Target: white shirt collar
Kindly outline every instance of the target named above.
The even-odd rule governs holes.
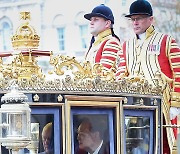
[[[103,141],[102,139],[100,146],[99,144],[98,148],[91,154],[98,154],[98,151],[99,153],[101,146],[102,148]],[[88,154],[90,154],[89,151]]]
[[[139,45],[141,46],[143,43],[144,42],[146,33],[143,33],[138,35],[138,40],[137,40]]]
[[[146,33],[141,33],[143,34],[139,34],[138,36],[140,40],[145,40],[145,37]]]

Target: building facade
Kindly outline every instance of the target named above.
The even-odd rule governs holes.
[[[77,1],[68,0],[64,1],[60,0],[17,0],[0,0],[0,52],[8,51],[12,51],[11,37],[15,32],[20,22],[19,13],[23,11],[29,11],[31,14],[31,25],[36,29],[37,33],[40,37],[40,43],[39,50],[49,50],[54,52],[52,53],[56,55],[58,54],[67,55],[76,57],[78,61],[84,61],[84,55],[89,45],[90,37],[88,26],[88,21],[82,16],[86,13],[90,12],[95,6],[103,3],[107,5],[112,8],[115,18],[114,31],[120,38],[122,42],[129,38],[133,33],[130,29],[130,23],[125,19],[124,15],[128,13],[129,6],[133,0],[120,0],[116,1],[112,0],[85,0],[75,0]],[[151,0],[152,4],[154,8],[155,24],[160,31],[170,34],[179,42],[180,34],[180,18],[179,5],[178,0],[166,1],[168,0]],[[41,57],[40,62],[45,69],[47,66],[45,61]]]

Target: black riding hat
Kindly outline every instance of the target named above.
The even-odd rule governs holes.
[[[111,9],[103,4],[102,4],[98,6],[93,9],[91,13],[85,14],[84,17],[85,18],[89,20],[92,18],[90,17],[102,17],[106,19],[111,21],[113,25],[114,23],[114,17]]]
[[[126,17],[131,17],[133,15],[137,15],[141,14],[151,16],[153,15],[153,11],[151,5],[148,1],[144,0],[137,0],[135,1],[131,4],[131,5],[129,10],[130,14],[125,16]]]

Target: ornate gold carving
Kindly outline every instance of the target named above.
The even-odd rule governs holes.
[[[128,102],[128,100],[126,96],[124,99],[124,104],[127,104]]]
[[[144,105],[144,101],[143,98],[136,98],[136,101],[132,104],[136,105],[140,105],[140,106]]]
[[[30,90],[61,91],[72,91],[92,92],[115,93],[126,93],[144,95],[162,95],[163,90],[163,86],[156,85],[155,87],[150,84],[147,80],[143,78],[125,77],[118,81],[115,80],[115,76],[110,69],[110,72],[104,73],[101,66],[97,63],[93,68],[89,62],[80,63],[76,61],[75,57],[72,58],[67,56],[67,57],[59,55],[53,58],[51,54],[50,62],[54,67],[54,72],[61,78],[52,78],[52,80],[46,80],[46,78],[41,78],[36,72],[30,79],[22,78],[18,82],[21,89]],[[4,78],[0,83],[1,87],[5,87],[6,86]],[[71,69],[72,74],[64,74]],[[109,76],[111,77],[106,77]]]
[[[58,100],[58,102],[62,102],[63,98],[62,95],[59,94],[57,98]]]
[[[61,91],[76,91],[93,92],[122,93],[126,93],[144,95],[162,95],[163,90],[164,88],[157,83],[154,88],[147,80],[143,78],[125,77],[120,80],[116,81],[113,71],[111,70],[108,72],[104,73],[101,65],[97,64],[92,67],[89,62],[80,63],[76,61],[75,57],[67,57],[60,55],[54,57],[51,54],[50,62],[54,67],[54,72],[61,78],[52,78],[52,80],[47,80],[44,77],[40,76],[38,70],[34,69],[34,74],[29,79],[22,77],[17,81],[19,86],[21,89],[30,90]],[[29,62],[29,57],[25,57],[26,61],[19,60],[23,57],[17,57],[16,61],[10,66],[14,65],[19,66],[15,74],[17,74],[11,77],[14,78],[21,75],[16,73],[20,71],[24,68],[22,67],[30,64],[34,62],[35,64],[33,57],[31,57],[32,62]],[[4,77],[0,81],[1,88],[5,88],[7,86],[6,82],[9,82]],[[64,74],[69,70],[73,72],[69,74]],[[12,71],[12,69],[9,70]]]
[[[144,105],[144,101],[141,97],[140,101],[140,105]]]
[[[154,99],[153,104],[154,105],[159,105],[156,103],[158,103],[157,99]]]
[[[40,51],[36,50],[39,44],[40,37],[36,33],[33,27],[29,25],[30,16],[30,12],[21,12],[21,18],[23,21],[22,25],[18,28],[15,34],[12,38],[12,43],[15,50],[14,54],[10,53],[0,53],[0,57],[4,57],[10,56],[14,55],[14,59],[11,64],[3,64],[2,58],[0,60],[0,89],[4,90],[8,88],[8,84],[11,79],[16,79],[19,86],[21,90],[25,90],[64,91],[73,91],[89,92],[116,93],[126,93],[144,95],[161,95],[165,87],[160,79],[160,75],[158,72],[154,80],[155,82],[155,86],[149,83],[143,76],[129,77],[124,77],[120,80],[116,81],[115,78],[115,70],[113,69],[106,71],[103,70],[103,66],[99,64],[95,64],[93,67],[88,61],[81,63],[77,61],[75,57],[64,56],[62,55],[53,56],[53,53],[49,51]],[[49,78],[47,81],[46,79],[37,63],[36,56],[50,56],[50,63],[55,69],[48,73],[54,74],[60,78]],[[40,98],[36,98],[39,95],[35,95],[34,99],[37,100]],[[59,100],[62,98],[58,98]]]
[[[30,21],[30,12],[21,12],[20,15],[21,13],[21,18],[23,21],[23,23],[17,28],[16,32],[11,39],[12,41],[13,48],[16,50],[23,49],[37,49],[39,45],[40,38],[36,33],[35,29],[31,26],[27,20],[28,18]]]
[[[34,56],[24,55],[21,53],[17,55],[16,55],[14,59],[11,64],[2,64],[0,68],[1,75],[4,77],[7,77],[11,79],[16,79],[20,80],[22,79],[26,79],[31,80],[29,79],[33,77],[33,75],[35,75],[39,78],[44,78],[43,74],[42,73],[41,69],[37,64],[37,62]],[[28,53],[31,54],[31,52]]]
[[[59,55],[55,57],[54,58],[52,54],[51,53],[50,60],[50,64],[54,66],[54,72],[58,75],[63,75],[64,73],[63,68],[66,68],[66,70],[73,70],[73,68],[75,68],[79,71],[73,72],[73,76],[74,74],[75,78],[79,79],[88,78],[86,77],[91,78],[92,78],[92,73],[91,69],[92,70],[89,62],[85,62],[83,65],[83,67],[77,60],[76,62],[75,57],[72,57],[72,58],[68,56]]]
[[[20,19],[26,20],[29,19],[30,21],[30,12],[20,12]]]
[[[26,20],[30,20],[30,12],[21,12],[21,19],[23,19],[24,20],[21,26],[18,27],[15,34],[12,38],[12,42],[13,48],[16,50],[12,53],[0,53],[0,57],[3,57],[13,56],[14,59],[13,59],[11,64],[3,64],[2,58],[0,60],[0,71],[1,75],[0,76],[7,77],[11,79],[16,79],[20,80],[24,83],[26,79],[29,80],[32,78],[33,81],[35,76],[42,79],[45,77],[42,73],[41,69],[37,64],[36,56],[50,56],[50,51],[46,51],[34,50],[39,46],[39,42],[40,38],[36,33],[36,32],[32,26],[30,26],[28,21]]]
[[[39,101],[39,97],[36,93],[33,98],[35,102],[38,102]]]
[[[75,57],[72,58],[63,56],[58,56],[54,57],[53,58],[51,54],[50,62],[54,67],[54,72],[62,78],[54,78],[51,80],[47,80],[38,75],[38,70],[34,71],[35,73],[28,79],[23,77],[17,81],[21,89],[30,90],[43,90],[54,91],[58,90],[63,91],[82,91],[97,92],[120,93],[140,94],[145,95],[162,95],[163,87],[158,84],[154,87],[145,79],[143,78],[125,77],[118,81],[115,80],[115,77],[112,71],[104,73],[101,66],[97,63],[93,68],[89,62],[79,63],[75,59]],[[22,64],[29,64],[27,56],[26,58],[27,62],[22,62],[17,57],[16,61],[11,65],[18,65],[21,72],[22,68],[23,70]],[[6,88],[8,80],[3,77],[0,81],[1,88]],[[72,70],[72,74],[65,74],[68,70]],[[11,77],[14,78],[20,74],[17,74]],[[16,72],[19,71],[17,67]],[[33,63],[33,56],[32,61]],[[9,70],[12,71],[12,69]],[[28,74],[28,70],[27,71]]]

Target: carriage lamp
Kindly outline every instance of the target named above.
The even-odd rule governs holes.
[[[28,104],[26,103],[28,99],[28,97],[24,94],[19,91],[18,92],[18,87],[16,83],[12,83],[10,87],[10,92],[3,95],[1,99],[2,104],[0,110],[0,143],[8,149],[11,150],[13,154],[17,154],[19,150],[25,148],[30,142],[31,137],[30,122],[30,113],[31,111]]]
[[[26,147],[29,151],[30,154],[38,154],[39,140],[39,123],[31,123],[31,140],[30,145],[29,143],[27,147]]]

